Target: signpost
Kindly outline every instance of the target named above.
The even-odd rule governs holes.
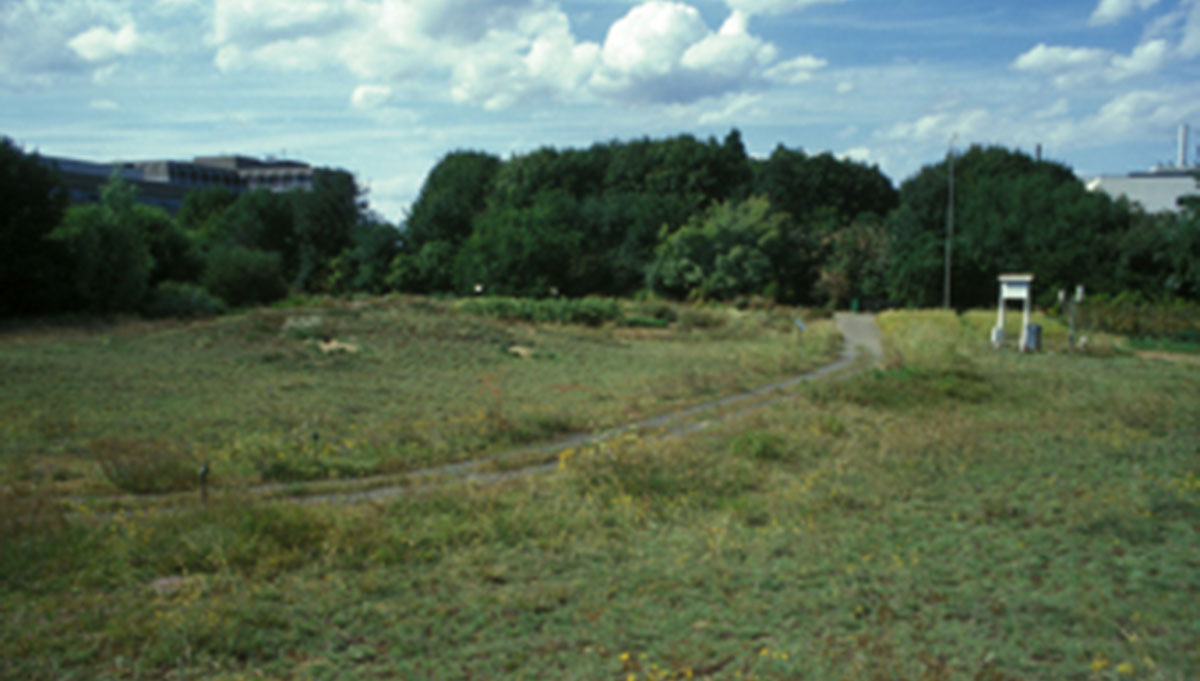
[[[1005,305],[1007,301],[1019,301],[1023,303],[1023,317],[1019,345],[1021,353],[1032,349],[1030,343],[1031,285],[1034,278],[1034,274],[1003,274],[998,277],[1000,289],[997,326],[992,330],[991,339],[995,348],[1000,350],[1004,341],[1005,313]]]

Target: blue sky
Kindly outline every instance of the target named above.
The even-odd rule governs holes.
[[[598,141],[684,134],[721,137],[737,126],[750,153],[764,155],[780,143],[814,153],[825,151],[876,164],[897,183],[945,155],[948,145],[995,144],[1032,151],[1035,144],[1082,176],[1128,172],[1175,159],[1178,124],[1200,128],[1200,0],[1057,0],[1045,3],[966,0],[689,0],[685,2],[594,0],[5,0],[0,7],[0,133],[42,153],[91,159],[180,158],[219,153],[284,155],[353,171],[370,190],[370,201],[385,217],[398,222],[436,160],[455,149],[480,149],[505,157],[545,145],[580,147]]]

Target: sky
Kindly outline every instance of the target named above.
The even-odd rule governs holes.
[[[376,212],[399,224],[435,162],[454,150],[481,150],[506,158],[545,146],[583,148],[597,142],[689,134],[720,139],[737,127],[750,154],[765,157],[778,145],[877,164],[897,185],[923,167],[972,144],[998,145],[1030,152],[1041,143],[1045,158],[1069,165],[1080,177],[1125,173],[1176,160],[1179,124],[1193,125],[1190,160],[1200,139],[1200,0],[684,0],[0,0],[0,132],[30,151],[97,161],[171,158],[230,153],[294,158],[355,173]]]

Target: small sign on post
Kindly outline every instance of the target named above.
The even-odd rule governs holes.
[[[1005,305],[1007,301],[1019,301],[1023,303],[1023,315],[1019,345],[1020,352],[1024,352],[1031,349],[1029,332],[1031,308],[1031,284],[1034,278],[1034,274],[1003,274],[998,277],[1000,288],[997,326],[992,330],[991,339],[995,348],[1000,350],[1004,341],[1005,313]]]

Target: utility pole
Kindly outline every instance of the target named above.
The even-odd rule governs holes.
[[[954,233],[954,145],[957,135],[955,134],[950,141],[950,147],[948,151],[948,201],[944,264],[944,286],[943,309],[951,309],[951,279],[952,257],[952,244]]]

